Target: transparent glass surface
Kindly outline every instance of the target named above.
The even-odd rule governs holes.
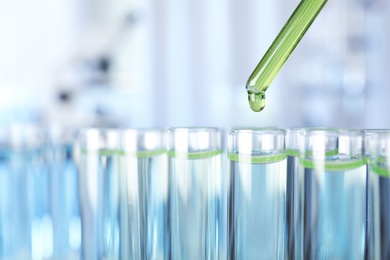
[[[167,157],[165,149],[165,131],[157,129],[128,129],[121,132],[121,192],[121,241],[123,242],[121,248],[121,259],[169,259],[168,188],[168,174]]]
[[[83,259],[116,259],[120,257],[120,229],[119,198],[119,135],[117,130],[111,129],[85,129],[80,134],[80,193],[81,205],[82,227],[82,255]]]
[[[305,149],[302,155],[302,161],[304,168],[304,179],[302,184],[304,200],[304,259],[364,259],[367,252],[366,238],[367,224],[367,214],[366,210],[367,204],[367,176],[363,146],[363,132],[358,130],[319,129],[306,130],[305,143]]]
[[[53,231],[52,220],[49,210],[49,171],[45,160],[44,137],[42,129],[34,125],[13,125],[9,127],[0,129],[0,259],[25,259],[51,257],[53,252]]]
[[[390,259],[390,163],[390,130],[367,130],[365,135],[366,141],[365,143],[368,166],[369,182],[369,198],[368,202],[369,226],[369,251],[371,259]]]
[[[53,226],[53,259],[80,259],[81,241],[81,222],[79,198],[79,171],[76,162],[75,143],[76,145],[76,132],[72,130],[58,127],[50,127],[48,130],[49,139],[48,146],[48,160],[50,172],[50,192],[51,196],[50,203]]]
[[[286,143],[287,165],[287,213],[288,235],[288,259],[303,259],[303,225],[302,221],[303,217],[303,195],[300,191],[301,189],[300,185],[303,181],[304,168],[300,162],[300,155],[304,145],[305,129],[295,128],[297,129],[287,129],[286,134]]]
[[[219,129],[213,128],[172,128],[168,130],[168,151],[169,163],[170,195],[169,199],[170,207],[171,259],[221,259],[223,256],[223,239],[221,236],[224,228],[223,219],[223,197],[221,193],[221,133]]]
[[[287,202],[286,198],[287,180],[287,162],[285,150],[285,131],[277,129],[232,129],[229,133],[228,139],[230,166],[229,172],[230,180],[228,193],[229,217],[229,259],[287,259],[288,247]]]

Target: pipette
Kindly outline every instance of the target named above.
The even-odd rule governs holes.
[[[299,42],[328,0],[302,0],[277,36],[248,79],[246,87],[248,94],[249,105],[253,111],[258,112],[264,108],[265,104],[265,92],[268,87]]]

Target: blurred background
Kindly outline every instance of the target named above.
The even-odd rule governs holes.
[[[108,0],[0,0],[0,125],[22,122],[63,125],[69,127],[103,126],[123,127],[210,126],[228,127],[235,126],[273,126],[285,127],[312,126],[379,128],[390,128],[390,117],[385,111],[390,97],[389,77],[390,43],[390,12],[388,0],[330,0],[267,91],[267,107],[260,113],[252,112],[248,106],[245,85],[250,74],[299,2],[299,0],[247,1],[200,0],[196,1]]]

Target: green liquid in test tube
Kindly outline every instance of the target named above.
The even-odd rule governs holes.
[[[249,78],[246,87],[248,94],[248,99],[251,109],[256,112],[261,111],[265,105],[265,92],[268,87],[297,45],[327,1],[328,0],[302,0],[283,28],[256,67]]]

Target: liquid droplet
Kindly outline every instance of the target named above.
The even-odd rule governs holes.
[[[260,112],[265,106],[265,92],[263,91],[264,92],[255,93],[248,91],[248,101],[251,109],[256,112]]]

